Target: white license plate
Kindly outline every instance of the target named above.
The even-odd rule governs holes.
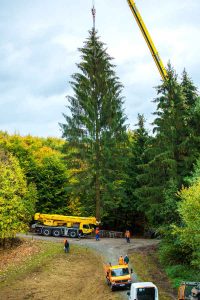
[[[121,287],[126,285],[124,284],[120,284]]]

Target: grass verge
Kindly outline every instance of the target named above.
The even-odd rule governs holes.
[[[103,270],[103,266],[102,257],[97,253],[87,247],[81,247],[77,245],[71,245],[69,254],[64,253],[62,243],[47,242],[41,241],[33,241],[34,252],[31,252],[30,256],[25,255],[25,257],[22,261],[16,260],[10,266],[10,260],[6,267],[6,270],[2,273],[5,275],[5,279],[0,286],[0,299],[9,299],[22,300],[33,299],[31,300],[45,299],[85,300],[91,299],[100,300],[119,300],[123,299],[121,293],[112,293],[106,284],[105,277]],[[37,249],[34,248],[36,244]],[[28,248],[24,246],[24,249]]]
[[[39,242],[34,240],[35,241],[29,241],[30,245],[30,248],[34,246],[37,250],[34,254],[26,256],[26,257],[19,262],[20,261],[14,262],[13,262],[5,269],[7,270],[0,271],[0,286],[1,286],[5,285],[9,280],[9,282],[19,277],[22,278],[24,277],[31,272],[43,266],[48,263],[49,259],[50,260],[57,255],[62,252],[62,246],[58,243],[54,243],[42,241]]]
[[[130,253],[130,261],[134,269],[134,270],[138,276],[140,281],[152,282],[158,287],[159,293],[159,299],[162,300],[169,300],[176,299],[175,294],[176,296],[176,292],[172,287],[163,269],[162,269],[158,260],[158,256],[157,252],[155,248],[149,248],[145,249],[138,249],[133,252]]]

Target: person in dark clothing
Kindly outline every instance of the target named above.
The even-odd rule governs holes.
[[[78,239],[82,239],[80,238],[83,237],[83,231],[81,230],[79,230],[78,235]]]
[[[69,243],[67,239],[65,239],[64,243],[64,247],[65,253],[69,253]]]
[[[127,254],[126,254],[124,258],[125,265],[126,263],[128,266],[129,261],[129,258]]]

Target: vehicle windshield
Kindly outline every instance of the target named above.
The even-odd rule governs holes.
[[[129,269],[127,268],[118,268],[120,269],[115,269],[111,270],[111,276],[115,277],[118,276],[128,275],[129,273]]]
[[[155,288],[153,287],[147,287],[145,288],[138,288],[137,291],[137,300],[155,300]]]
[[[85,229],[90,229],[90,228],[89,224],[84,224],[83,227]]]
[[[95,225],[93,224],[89,224],[89,225],[91,229],[95,228]]]

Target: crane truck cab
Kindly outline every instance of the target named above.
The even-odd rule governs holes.
[[[111,291],[122,288],[130,288],[132,281],[131,276],[132,270],[130,271],[128,267],[128,265],[116,265],[112,266],[110,263],[109,265],[105,265],[104,267],[106,275],[106,279],[107,283],[110,287]]]
[[[158,300],[158,290],[156,286],[151,282],[140,282],[136,283],[132,283],[131,286],[130,292],[126,292],[129,297],[128,299],[131,300]]]

